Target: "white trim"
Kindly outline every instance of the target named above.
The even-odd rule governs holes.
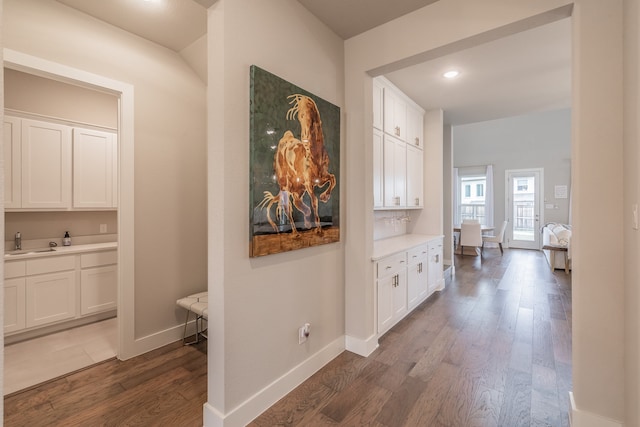
[[[134,334],[135,314],[134,233],[134,89],[132,85],[68,66],[9,49],[3,48],[4,67],[55,80],[73,84],[117,95],[119,96],[119,130],[118,169],[119,173],[118,188],[119,199],[118,205],[118,358],[122,360],[135,356],[135,338]]]
[[[136,355],[143,354],[174,342],[183,340],[184,327],[184,323],[180,324],[152,334],[136,339],[133,344],[132,353]],[[195,334],[195,321],[191,320],[187,326],[187,337]]]
[[[344,351],[344,337],[342,336],[330,343],[322,349],[274,381],[226,414],[222,413],[207,402],[203,407],[203,421],[205,427],[217,427],[246,425],[311,376]]]
[[[367,357],[376,350],[379,344],[378,343],[377,335],[375,334],[366,339],[362,339],[347,335],[345,337],[345,349],[349,351],[364,357]]]
[[[569,395],[571,404],[570,423],[571,427],[624,427],[621,422],[602,417],[598,415],[579,410],[576,406],[574,396],[572,392],[569,392]]]

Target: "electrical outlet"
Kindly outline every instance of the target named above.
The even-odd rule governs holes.
[[[310,323],[306,323],[298,329],[298,338],[299,344],[303,344],[306,341],[310,334]]]
[[[107,233],[107,224],[100,224],[100,233]]]

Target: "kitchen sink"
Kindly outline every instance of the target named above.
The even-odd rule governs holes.
[[[41,249],[23,250],[19,250],[9,251],[4,254],[7,255],[11,255],[9,256],[18,255],[32,254],[39,253],[53,252],[56,250],[53,248],[47,248],[45,249]]]

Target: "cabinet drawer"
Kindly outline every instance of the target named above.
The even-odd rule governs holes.
[[[440,250],[443,246],[443,240],[441,239],[437,239],[429,242],[429,251],[435,251]]]
[[[29,260],[26,261],[26,274],[31,275],[62,271],[71,270],[75,269],[75,256],[70,255],[68,256],[61,256],[51,257]]]
[[[380,278],[386,277],[395,273],[399,270],[406,267],[406,251],[401,253],[384,258],[378,261],[376,264],[377,277]]]
[[[117,251],[105,251],[103,252],[99,252],[84,254],[81,255],[81,268],[87,268],[105,265],[117,264]]]
[[[412,249],[408,251],[408,265],[413,265],[423,260],[427,257],[428,249],[426,244]]]
[[[26,261],[15,261],[13,262],[5,262],[5,269],[4,276],[6,279],[24,276],[26,275]]]

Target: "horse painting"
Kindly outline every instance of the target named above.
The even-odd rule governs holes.
[[[287,114],[287,120],[298,120],[301,128],[300,139],[296,138],[290,130],[286,131],[280,140],[274,158],[275,177],[280,189],[279,193],[274,194],[269,191],[264,191],[264,197],[259,206],[267,211],[267,220],[276,232],[280,231],[271,215],[271,206],[276,205],[276,219],[280,219],[282,215],[286,215],[294,235],[299,236],[293,214],[293,207],[303,214],[305,228],[315,227],[316,233],[323,233],[318,212],[318,199],[325,203],[330,199],[332,191],[336,184],[336,178],[329,170],[329,157],[324,145],[324,137],[321,118],[315,101],[306,95],[294,94],[287,97],[292,105]],[[327,187],[318,197],[315,193],[315,188],[323,188]],[[305,194],[309,197],[311,207],[304,200]]]
[[[339,173],[340,169],[340,108],[333,104],[289,82],[254,65],[251,69],[250,94],[250,237],[249,251],[251,257],[261,256],[311,247],[340,241],[339,217],[340,205]]]

